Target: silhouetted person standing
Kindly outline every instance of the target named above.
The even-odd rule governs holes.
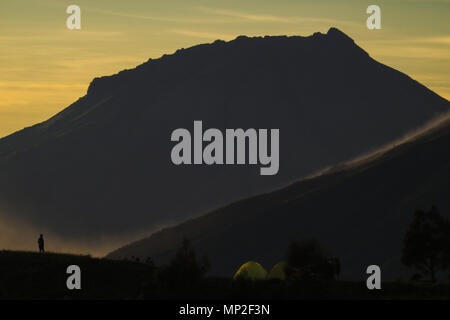
[[[44,245],[44,241],[43,234],[40,234],[40,236],[38,240],[39,250],[40,254],[41,252],[43,253],[45,252]]]

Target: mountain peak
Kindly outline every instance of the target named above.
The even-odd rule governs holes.
[[[350,40],[353,44],[354,42],[354,40],[347,35],[345,33],[334,27],[332,27],[328,30],[327,35],[328,37],[332,39],[349,41]]]

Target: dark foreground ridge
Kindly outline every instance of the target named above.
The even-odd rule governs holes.
[[[147,265],[126,261],[115,261],[93,258],[86,255],[79,255],[48,253],[43,254],[23,251],[0,251],[0,299],[81,299],[85,298],[96,299],[103,299],[107,298],[116,299],[138,298],[138,293],[141,283],[144,283],[148,269]],[[66,272],[68,265],[78,265],[82,272],[82,290],[67,290],[66,281],[68,276]]]
[[[353,282],[337,281],[329,284],[325,287],[315,284],[302,283],[291,285],[281,281],[234,282],[229,278],[218,278],[208,277],[186,288],[181,285],[169,284],[159,278],[160,269],[144,263],[128,261],[117,261],[65,254],[41,254],[29,252],[0,251],[0,299],[165,299],[223,299],[290,299],[294,298],[307,299],[321,298],[334,299],[441,299],[450,297],[450,289],[449,285],[423,283],[401,282],[383,282],[383,289],[375,292],[367,290],[364,282]],[[66,286],[66,268],[70,265],[78,265],[82,271],[82,279],[81,290],[68,290]]]

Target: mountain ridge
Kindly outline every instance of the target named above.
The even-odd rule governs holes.
[[[181,50],[111,76],[91,81],[87,94],[47,121],[0,139],[0,218],[7,220],[17,217],[43,230],[74,239],[85,237],[94,240],[103,237],[147,233],[237,200],[272,190],[326,167],[337,164],[373,150],[399,137],[449,109],[449,102],[405,75],[374,60],[350,38],[336,29],[330,29],[327,34],[317,34],[307,37],[239,37],[229,42],[218,41]],[[200,120],[209,128],[279,128],[281,133],[280,170],[277,176],[261,178],[256,175],[257,168],[251,166],[231,167],[176,167],[170,161],[170,134],[174,129],[190,127],[194,120]]]

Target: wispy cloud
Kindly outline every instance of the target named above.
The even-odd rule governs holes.
[[[173,17],[166,16],[148,15],[139,14],[131,13],[127,13],[111,11],[104,10],[92,8],[88,8],[87,10],[92,12],[101,14],[106,15],[119,17],[133,19],[146,20],[164,22],[179,23],[202,24],[206,24],[227,22],[231,22],[231,20],[222,20],[203,18],[205,17],[199,18]]]
[[[432,59],[449,60],[450,58],[448,50],[446,49],[433,48],[421,46],[406,45],[404,46],[400,45],[394,46],[381,47],[383,46],[372,47],[370,51],[371,55],[378,56],[388,57],[407,58],[428,59]]]
[[[26,41],[30,40],[49,41],[55,41],[68,39],[67,38],[68,31],[64,29],[57,31],[50,29],[43,29],[33,32],[27,31],[27,34],[22,33],[15,35],[0,35],[0,41],[12,41],[17,40]],[[116,31],[94,31],[82,30],[82,32],[71,32],[71,36],[75,35],[79,35],[87,40],[109,38],[115,38],[120,37],[125,35],[125,33]]]
[[[450,45],[450,35],[445,35],[441,36],[419,37],[408,38],[390,39],[386,39],[370,40],[371,42],[386,45],[392,45],[415,44],[433,44],[446,45]]]
[[[244,13],[236,11],[220,9],[216,9],[204,7],[197,7],[198,10],[205,13],[231,17],[238,18],[246,20],[261,22],[279,22],[288,23],[292,21],[288,18],[272,15],[258,14],[254,14]]]
[[[110,11],[102,10],[91,8],[87,9],[89,11],[106,15],[121,17],[126,18],[145,20],[165,21],[168,22],[179,22],[183,19],[176,18],[166,17],[147,15],[145,15],[130,13],[125,13]]]
[[[396,0],[399,2],[409,2],[425,4],[450,4],[450,0]]]
[[[236,18],[247,21],[252,22],[270,22],[279,23],[294,24],[306,22],[325,23],[332,24],[351,25],[355,24],[353,22],[327,18],[315,17],[291,17],[275,15],[267,14],[254,13],[250,13],[232,10],[215,8],[212,8],[200,6],[195,8],[204,13],[230,17]]]
[[[364,47],[370,48],[369,52],[375,56],[380,56],[404,58],[438,59],[445,60],[450,60],[449,50],[450,40],[450,35],[443,35],[439,36],[417,37],[389,39],[362,40],[358,42]]]
[[[182,35],[196,38],[209,39],[215,40],[217,39],[226,40],[230,40],[236,37],[236,35],[219,33],[207,32],[196,31],[183,29],[173,29],[168,31],[170,31],[170,32]]]
[[[441,44],[450,45],[450,35],[447,36],[435,37],[419,38],[414,40],[417,42],[426,43],[437,44]]]
[[[0,88],[17,89],[55,89],[78,88],[86,88],[86,84],[79,83],[71,84],[49,83],[35,83],[25,82],[15,81],[13,82],[0,82]]]

